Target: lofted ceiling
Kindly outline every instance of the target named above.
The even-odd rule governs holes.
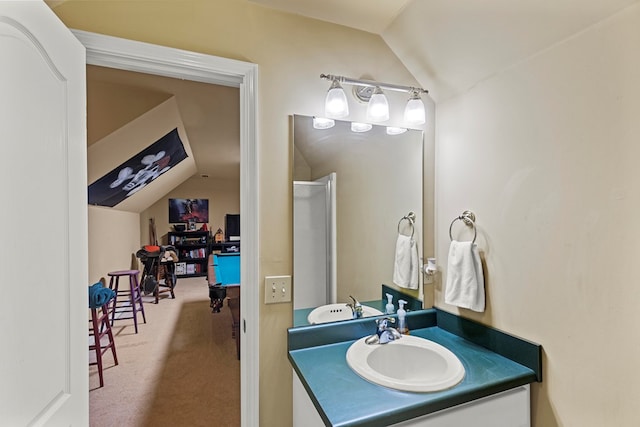
[[[197,177],[204,175],[212,179],[225,180],[239,180],[240,146],[239,89],[223,86],[89,65],[87,69],[88,145],[93,144],[174,95],[181,115],[196,163]]]
[[[248,0],[252,3],[259,4],[270,8],[341,25],[377,34],[381,34],[411,0],[325,0],[321,2],[314,0]]]
[[[118,204],[114,208],[134,212],[141,212],[157,201],[162,196],[188,179],[206,179],[238,182],[240,178],[240,101],[238,88],[203,83],[117,69],[87,65],[87,142],[90,152],[95,147],[121,137],[120,131],[131,128],[128,124],[141,122],[140,118],[170,100],[175,102],[177,115],[184,131],[195,162],[195,173],[191,170],[185,171],[181,168],[188,166],[185,161],[149,184],[149,190],[137,193]],[[120,166],[121,160],[112,159],[113,164],[105,164],[110,156],[98,156],[101,170],[109,171]],[[157,135],[156,125],[142,121],[153,127],[147,130],[137,127],[139,134]]]
[[[318,2],[314,0],[247,0],[253,3],[283,11],[379,34],[421,85],[429,90],[434,100],[441,101],[467,90],[479,82],[595,24],[639,0],[388,0],[328,1]]]
[[[250,3],[277,10],[337,24],[380,35],[421,85],[429,90],[431,97],[437,102],[464,92],[479,82],[576,34],[640,0],[395,0],[327,0],[320,2],[316,0],[244,0]],[[68,0],[45,0],[52,9]]]

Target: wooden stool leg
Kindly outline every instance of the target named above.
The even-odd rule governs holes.
[[[115,296],[113,299],[112,305],[111,322],[111,326],[115,325],[114,324],[116,312],[117,305],[118,291],[119,281],[119,277],[117,276],[111,276],[109,284],[109,288],[111,289],[115,292]]]
[[[142,292],[138,278],[137,274],[133,274],[135,275],[130,276],[130,281],[132,281],[135,292],[135,298],[132,297],[132,302],[136,300],[139,306],[140,307],[136,310],[141,312],[143,319],[143,321],[146,325],[146,319],[142,297]]]
[[[98,321],[97,309],[93,308],[91,310],[92,326],[93,330],[94,344],[90,346],[90,350],[95,350],[97,364],[99,377],[100,387],[104,386],[103,374],[102,355],[100,340],[100,327]]]
[[[101,328],[104,327],[106,328],[106,332],[109,340],[109,345],[108,345],[111,349],[115,365],[118,365],[118,362],[115,345],[115,341],[113,335],[111,326],[109,320],[109,315],[108,304],[104,304],[102,308],[103,315]]]
[[[135,284],[134,279],[135,276],[131,275],[129,276],[130,298],[132,308],[132,313],[134,324],[135,333],[137,334],[138,332],[137,311],[138,312],[137,294],[138,290]]]
[[[91,308],[91,334],[93,337],[93,344],[89,345],[89,351],[95,351],[96,359],[95,365],[97,365],[100,384],[100,388],[104,386],[103,361],[103,354],[110,349],[116,366],[118,362],[114,339],[112,331],[110,319],[111,315],[109,303],[100,307],[101,314],[98,314],[98,308]],[[106,335],[108,338],[108,343],[103,346],[102,338]]]

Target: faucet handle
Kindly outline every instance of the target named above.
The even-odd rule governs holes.
[[[353,301],[353,303],[348,303],[345,305],[351,308],[352,312],[352,318],[355,319],[361,318],[363,315],[363,310],[362,306],[359,301],[357,301],[354,297],[350,295],[350,297]]]
[[[383,329],[387,327],[389,323],[395,323],[395,318],[391,317],[383,317],[379,318],[376,318],[375,320],[378,330]]]
[[[354,297],[351,295],[348,296],[352,299],[353,303],[353,305],[354,307],[361,306],[360,302]]]
[[[375,342],[382,345],[395,340],[401,338],[401,334],[394,328],[389,326],[389,323],[395,323],[395,318],[389,317],[385,317],[376,319],[377,328],[376,335],[379,339]]]

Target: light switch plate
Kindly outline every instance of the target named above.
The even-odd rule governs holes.
[[[291,276],[266,276],[264,281],[265,291],[265,304],[269,304],[291,302]]]

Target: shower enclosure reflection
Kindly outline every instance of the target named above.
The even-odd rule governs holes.
[[[413,210],[416,214],[415,231],[420,249],[422,244],[422,191],[423,132],[418,130],[410,130],[400,135],[388,135],[384,126],[374,126],[370,131],[362,133],[351,132],[351,122],[339,121],[331,129],[313,129],[312,117],[293,115],[294,149],[294,310],[338,302],[349,303],[351,294],[361,301],[381,300],[381,284],[392,286],[394,255],[399,220]],[[418,299],[423,295],[421,289],[414,293]]]
[[[305,284],[303,289],[294,298],[294,309],[308,308],[336,302],[337,294],[336,284],[337,280],[337,271],[335,259],[336,247],[336,172],[312,181],[294,181],[294,271],[296,279]]]

